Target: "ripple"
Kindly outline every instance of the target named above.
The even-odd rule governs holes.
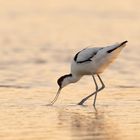
[[[124,88],[140,88],[138,86],[128,85],[129,86],[125,85],[119,85],[115,87]]]
[[[25,86],[13,85],[0,85],[1,88],[22,88],[20,89],[24,88],[23,89],[27,88],[31,88],[29,86]]]

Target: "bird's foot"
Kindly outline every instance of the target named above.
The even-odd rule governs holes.
[[[77,105],[82,105],[84,104],[79,102]]]
[[[93,106],[96,112],[97,112],[97,110],[95,104],[93,104]]]
[[[78,104],[79,105],[83,105],[84,103],[87,99],[88,98],[85,98],[81,100]]]
[[[81,101],[76,105],[83,105],[84,103],[83,99],[82,101]]]

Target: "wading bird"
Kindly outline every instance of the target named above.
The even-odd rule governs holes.
[[[51,105],[53,105],[57,99],[59,95],[62,88],[71,83],[74,83],[80,80],[82,76],[87,75],[91,75],[93,78],[94,84],[95,82],[96,91],[84,98],[77,104],[79,105],[83,105],[84,102],[94,95],[95,95],[93,103],[94,108],[95,106],[97,94],[97,93],[105,88],[105,86],[99,74],[102,73],[107,66],[114,61],[114,60],[125,46],[128,41],[125,41],[121,43],[117,43],[113,45],[105,47],[87,48],[84,49],[78,52],[74,57],[71,64],[71,73],[63,76],[58,79],[57,82],[59,86],[58,92],[53,100],[50,104]],[[101,83],[102,86],[99,89],[95,78],[95,75],[97,75],[97,77]]]

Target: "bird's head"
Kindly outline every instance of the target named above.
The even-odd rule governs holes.
[[[61,89],[70,83],[71,83],[71,80],[70,80],[72,76],[72,74],[68,74],[63,76],[62,76],[57,80],[58,86],[59,84],[59,89]]]
[[[56,94],[56,95],[52,101],[49,105],[53,105],[56,101],[58,98],[62,88],[69,84],[70,83],[72,83],[71,77],[72,79],[72,74],[66,74],[68,75],[61,76],[57,81],[57,82],[59,86],[59,88]]]

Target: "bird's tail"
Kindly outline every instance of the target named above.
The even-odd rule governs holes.
[[[108,47],[107,53],[111,53],[116,50],[122,51],[120,50],[127,45],[125,44],[129,41],[125,41],[121,43],[118,43],[114,45]],[[119,48],[120,48],[120,49],[119,50]]]
[[[113,62],[114,58],[115,60],[116,58],[120,53],[122,49],[127,45],[125,44],[129,41],[123,41],[125,42],[114,44],[116,45],[109,46],[105,49],[108,49],[106,50],[108,55],[107,56],[109,61],[110,59],[110,62]]]

